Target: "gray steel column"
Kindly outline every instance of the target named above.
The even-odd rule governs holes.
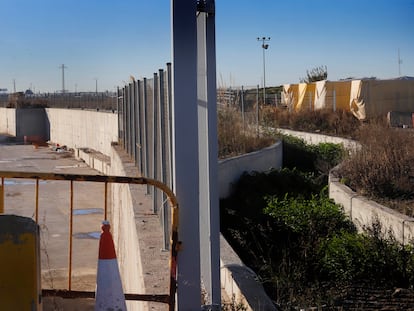
[[[159,118],[159,156],[160,158],[158,174],[158,179],[165,184],[167,183],[167,135],[168,129],[167,114],[166,112],[167,108],[167,104],[165,88],[166,87],[164,70],[160,69],[158,73],[159,108],[158,106]],[[165,250],[169,249],[170,240],[169,219],[168,215],[170,210],[166,194],[163,192],[159,191],[158,197],[160,210],[160,216],[161,222],[163,229],[163,249]]]
[[[136,141],[137,133],[138,127],[137,129],[136,110],[137,105],[136,94],[136,84],[135,80],[130,84],[131,96],[131,156],[133,159],[135,163],[135,165],[138,165],[136,157],[137,151],[137,145]]]
[[[139,79],[138,81],[137,79],[135,88],[136,92],[136,121],[137,127],[136,125],[137,130],[136,135],[136,147],[137,151],[136,160],[137,166],[141,175],[143,175],[143,171],[142,150],[142,131],[143,131],[142,127],[141,112],[142,108],[141,91],[141,83]]]
[[[122,90],[122,107],[123,115],[122,113],[123,123],[123,140],[122,145],[124,150],[126,150],[127,142],[126,138],[127,120],[126,101],[126,86],[124,86]]]
[[[199,310],[201,306],[200,299],[201,295],[200,276],[199,203],[199,172],[198,157],[197,86],[197,41],[196,24],[197,2],[185,0],[171,0],[172,44],[172,71],[173,121],[173,159],[174,175],[173,180],[175,193],[179,203],[179,225],[178,232],[182,247],[178,255],[177,276],[177,303],[179,311],[192,311]]]
[[[148,90],[147,80],[145,77],[143,80],[143,103],[144,111],[143,113],[145,121],[144,120],[145,134],[144,140],[145,156],[145,166],[144,175],[145,177],[149,177],[150,173],[150,140],[149,111]],[[151,192],[151,186],[147,185],[147,189],[146,194],[150,194]]]
[[[171,63],[167,63],[167,75],[166,79],[167,87],[167,116],[168,114],[167,123],[168,123],[167,130],[167,142],[168,146],[167,150],[168,160],[168,164],[167,185],[173,190],[173,174],[172,157],[173,151],[172,146],[172,106],[172,76]]]
[[[206,294],[206,300],[205,304],[209,306],[209,310],[221,310],[220,259],[220,231],[218,186],[218,160],[216,86],[215,30],[215,11],[214,0],[210,1],[200,1],[198,9],[197,22],[198,58],[198,76],[197,85],[198,101],[199,165],[200,201],[200,216],[201,276]]]
[[[159,118],[159,98],[158,77],[157,73],[154,73],[153,78],[153,104],[152,108],[153,114],[152,118],[153,132],[153,138],[151,148],[152,148],[153,160],[151,168],[152,172],[150,177],[154,179],[159,180],[160,155],[159,148],[160,129]],[[160,204],[159,195],[160,191],[157,187],[152,187],[153,199],[153,212],[158,213],[160,208]]]

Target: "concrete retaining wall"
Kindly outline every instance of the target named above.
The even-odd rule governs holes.
[[[61,145],[65,145],[72,149],[89,148],[108,156],[111,154],[111,142],[118,142],[118,117],[116,113],[108,112],[100,112],[88,110],[60,109],[53,108],[39,109],[26,109],[0,108],[0,133],[5,133],[21,139],[26,135],[34,135],[43,137]]]
[[[384,231],[391,229],[396,240],[403,244],[404,244],[410,241],[414,238],[414,218],[406,216],[385,206],[381,205],[362,196],[358,195],[348,187],[341,183],[337,178],[330,174],[329,179],[329,197],[333,199],[336,203],[342,205],[345,213],[346,213],[361,232],[364,227],[371,227],[372,223],[377,220],[382,224]]]
[[[111,184],[111,204],[110,217],[114,241],[117,248],[116,251],[125,293],[145,293],[144,275],[143,266],[140,253],[141,247],[137,233],[137,225],[135,219],[134,207],[135,197],[140,195],[144,195],[137,185],[119,184]],[[138,172],[133,163],[127,157],[123,157],[113,148],[111,154],[111,163],[110,174],[117,176],[137,176]],[[141,302],[127,301],[128,310],[148,310],[148,304]]]
[[[254,152],[231,158],[219,161],[218,175],[219,193],[220,199],[230,196],[233,186],[244,172],[249,172],[256,171],[261,172],[268,171],[273,168],[277,169],[282,167],[283,161],[282,156],[283,152],[282,148],[282,144],[280,141],[269,147],[255,152]]]
[[[287,135],[291,135],[303,139],[306,143],[316,145],[320,143],[326,143],[343,144],[344,148],[351,151],[359,149],[359,145],[356,141],[349,139],[326,135],[321,134],[304,132],[296,131],[285,129],[277,129],[277,131],[281,133]]]
[[[116,113],[108,112],[101,112],[84,110],[62,109],[46,108],[49,124],[50,122],[50,141],[76,149],[81,148],[89,148],[106,155],[110,155],[112,151],[111,142],[118,142],[118,117]]]
[[[8,134],[12,136],[16,136],[16,109],[10,108],[0,108],[0,133]]]

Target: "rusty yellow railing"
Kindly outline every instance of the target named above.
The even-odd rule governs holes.
[[[150,185],[158,188],[164,192],[168,198],[168,201],[171,208],[171,225],[170,250],[170,273],[169,294],[125,294],[125,300],[132,300],[147,301],[165,303],[169,305],[169,311],[174,310],[175,306],[176,280],[176,274],[177,254],[179,245],[178,238],[178,202],[173,192],[165,184],[153,179],[141,177],[110,176],[98,175],[57,174],[53,173],[24,172],[0,171],[0,213],[4,213],[4,193],[5,179],[35,179],[35,214],[34,212],[35,221],[38,222],[39,208],[39,180],[55,180],[70,181],[70,206],[69,253],[68,276],[68,289],[47,289],[42,290],[42,296],[59,296],[65,298],[94,298],[96,293],[85,291],[74,291],[71,289],[72,269],[72,261],[73,205],[73,181],[94,182],[101,182],[105,184],[104,216],[107,220],[107,187],[108,183],[116,183]]]

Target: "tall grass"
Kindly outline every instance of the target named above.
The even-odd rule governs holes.
[[[244,121],[240,113],[235,108],[223,107],[218,112],[218,130],[219,152],[219,158],[225,158],[247,153],[264,148],[272,144],[276,139],[270,135],[264,134],[258,131],[257,125],[252,125],[246,118]]]
[[[408,212],[406,209],[407,205],[413,205],[414,199],[414,131],[407,129],[389,128],[385,122],[377,121],[361,127],[358,134],[358,140],[361,145],[361,149],[348,158],[343,162],[338,175],[352,188],[359,193],[377,200],[382,201],[387,200],[390,206],[412,215],[412,211]]]

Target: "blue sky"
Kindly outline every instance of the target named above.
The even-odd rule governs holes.
[[[265,0],[216,0],[216,27],[217,81],[219,86],[249,86],[262,85],[263,75],[263,63],[261,43],[257,41],[257,37],[271,37],[266,55],[266,86],[297,82],[306,75],[306,71],[321,65],[327,65],[329,81],[350,77],[360,77],[394,78],[398,76],[398,48],[402,59],[401,75],[414,76],[414,0],[291,0],[287,1]],[[0,88],[7,88],[12,92],[14,79],[18,91],[32,88],[36,92],[53,92],[62,88],[60,64],[65,64],[65,88],[72,91],[94,91],[97,78],[99,91],[112,90],[121,85],[132,75],[138,78],[149,77],[171,60],[170,23],[170,0],[112,0],[0,0]]]

